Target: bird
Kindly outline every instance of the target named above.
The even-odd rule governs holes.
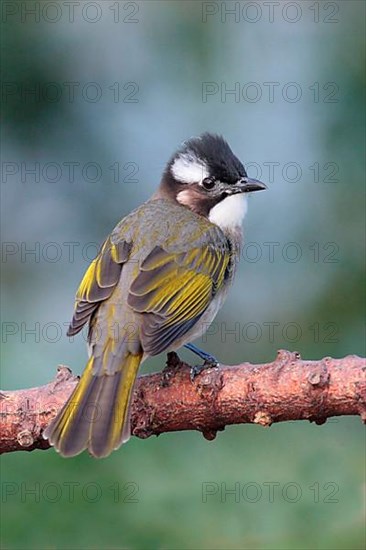
[[[166,164],[158,189],[151,198],[121,220],[103,243],[97,256],[88,267],[77,291],[73,315],[67,334],[73,337],[88,323],[88,338],[89,358],[82,376],[67,402],[45,430],[44,437],[64,457],[74,456],[86,450],[95,458],[107,457],[131,436],[130,408],[134,384],[140,364],[148,358],[164,352],[175,351],[184,346],[206,359],[212,358],[191,343],[205,332],[223,304],[234,277],[242,244],[242,223],[247,210],[247,194],[267,188],[265,184],[248,176],[244,166],[221,135],[207,132],[184,141]]]

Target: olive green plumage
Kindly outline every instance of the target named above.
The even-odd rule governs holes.
[[[47,429],[45,435],[63,456],[72,456],[86,449],[96,457],[106,456],[129,437],[129,405],[134,382],[140,362],[147,356],[152,356],[172,348],[176,349],[191,339],[193,332],[203,332],[207,326],[198,327],[199,321],[215,296],[220,294],[226,282],[232,277],[234,264],[232,249],[227,238],[219,228],[201,216],[171,201],[158,199],[149,201],[121,221],[104,243],[99,254],[86,271],[76,296],[75,312],[68,332],[70,336],[80,331],[85,324],[89,323],[89,340],[91,355],[79,384],[62,410]]]

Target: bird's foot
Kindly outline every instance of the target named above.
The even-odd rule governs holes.
[[[215,357],[208,353],[202,350],[193,344],[189,343],[184,346],[185,347],[200,357],[205,362],[201,365],[196,365],[191,367],[190,373],[190,377],[192,381],[196,378],[196,376],[206,369],[211,368],[219,368],[219,363]]]
[[[192,382],[194,381],[197,376],[205,370],[213,368],[219,368],[220,366],[219,362],[213,357],[211,355],[211,360],[205,360],[203,364],[201,365],[196,365],[191,367],[190,370],[190,378]]]

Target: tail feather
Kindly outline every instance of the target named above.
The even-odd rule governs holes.
[[[90,424],[87,420],[87,412],[86,403],[96,403],[93,395],[95,392],[94,378],[92,374],[93,358],[90,358],[80,381],[66,403],[44,432],[43,436],[64,456],[74,456],[86,449],[89,435]]]
[[[90,438],[90,443],[89,450],[93,456],[102,457],[109,455],[112,451],[116,449],[125,441],[123,437],[124,431],[127,429],[130,436],[129,414],[130,402],[136,376],[141,360],[141,355],[130,355],[126,359],[124,363],[123,368],[113,375],[105,376],[105,381],[103,381],[98,399],[101,408],[95,410]]]
[[[142,358],[142,354],[133,355],[129,354],[124,360],[117,371],[113,373],[93,374],[93,367],[94,357],[90,358],[78,385],[61,411],[46,429],[44,435],[62,456],[68,457],[77,455],[87,448],[94,457],[103,457],[107,456],[124,442],[126,433],[129,429],[129,406],[135,379]]]

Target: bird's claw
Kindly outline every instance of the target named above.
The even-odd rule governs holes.
[[[192,382],[193,382],[198,375],[205,370],[212,368],[219,368],[220,366],[219,362],[215,359],[214,358],[210,359],[206,359],[202,365],[196,365],[191,367],[190,370],[190,378]]]

